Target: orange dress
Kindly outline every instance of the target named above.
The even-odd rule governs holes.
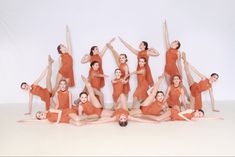
[[[159,116],[162,110],[163,104],[163,103],[156,100],[157,101],[152,102],[150,105],[146,106],[141,106],[140,108],[143,114],[146,115],[150,115]]]
[[[119,97],[123,92],[124,85],[121,81],[120,79],[116,79],[114,80],[118,82],[114,83],[113,84],[113,95],[112,95],[114,103],[115,101],[116,103]]]
[[[180,75],[179,70],[176,64],[178,57],[178,50],[170,48],[169,48],[166,53],[166,61],[165,68],[165,72],[172,77],[172,76],[176,75]]]
[[[95,55],[90,56],[90,62],[97,61],[99,64],[99,72],[100,74],[104,74],[102,66],[102,59],[99,54],[95,54]],[[103,77],[99,79],[101,80],[100,81],[99,88],[97,89],[103,88],[105,84],[105,81]]]
[[[167,100],[167,105],[168,103],[169,107],[172,107],[176,105],[176,106],[180,106],[181,105],[180,98],[182,87],[178,86],[180,87],[174,87],[174,85],[169,86],[171,87],[170,89],[169,96]]]
[[[33,93],[31,94],[36,95],[40,97],[42,101],[44,101],[46,106],[45,106],[47,111],[48,109],[49,111],[50,105],[50,99],[52,95],[48,90],[47,88],[42,88],[41,86],[37,85],[31,85],[32,89],[31,88],[30,93]]]
[[[126,63],[120,63],[119,68],[120,69],[122,74],[121,78],[124,78],[125,76],[125,67],[128,66]],[[128,94],[130,91],[130,87],[129,80],[128,81],[125,85],[124,83],[123,92],[124,94]],[[129,78],[130,77],[127,78],[128,80]],[[128,73],[129,75],[129,70]]]
[[[190,87],[191,94],[195,99],[195,108],[194,108],[195,110],[202,109],[202,103],[201,94],[202,92],[207,90],[211,88],[211,82],[210,84],[209,79],[204,79],[206,80],[202,80],[198,83],[194,82]]]
[[[63,112],[62,113],[61,118],[59,122],[62,123],[69,123],[70,119],[69,114],[74,113],[76,112],[72,109],[65,109],[61,111]],[[59,113],[49,112],[48,112],[46,116],[46,117],[49,121],[53,123],[56,122],[57,122],[58,114]]]
[[[94,106],[88,101],[86,103],[82,104],[83,109],[83,113],[87,115],[91,115],[95,114],[99,116],[99,118],[102,112],[102,108],[97,108]]]
[[[69,108],[70,103],[69,99],[70,93],[67,89],[66,91],[58,91],[58,101],[59,105],[58,109],[65,109]]]
[[[145,100],[148,96],[147,89],[148,91],[148,83],[146,79],[146,68],[144,67],[142,67],[138,70],[142,70],[142,69],[144,70],[144,74],[137,74],[137,82],[138,84],[136,89],[134,93],[134,97],[137,97],[138,100]]]
[[[147,54],[147,53],[146,49],[145,51],[142,51],[138,52],[137,60],[138,58],[138,60],[143,57],[144,58],[146,59],[146,66],[145,64],[146,70],[146,76],[148,84],[149,85],[153,85],[154,81],[153,80],[151,71],[148,63],[149,57]],[[138,67],[137,65],[137,72],[140,68],[138,64],[137,63]]]
[[[177,114],[180,112],[175,109],[170,109],[171,111],[171,120],[173,121],[177,121],[186,120],[184,119]],[[191,112],[193,113],[189,113],[183,114],[186,118],[191,119],[193,118],[195,112]]]
[[[73,67],[73,60],[72,56],[68,53],[62,53],[61,56],[61,63],[62,65],[59,71],[60,74],[65,78],[69,78],[69,87],[71,87],[75,86],[74,78]]]
[[[126,110],[122,108],[120,108],[116,110],[113,112],[112,118],[113,117],[115,116],[117,121],[119,121],[120,116],[123,114],[128,118],[129,114],[130,113]]]
[[[93,75],[98,74],[100,74],[98,70],[96,71],[91,67],[89,72],[89,76],[90,82],[92,87],[98,89],[99,90],[101,88],[100,85],[102,78],[103,77],[97,77]]]

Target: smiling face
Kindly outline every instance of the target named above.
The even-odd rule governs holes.
[[[194,116],[192,117],[196,118],[200,118],[204,117],[204,113],[201,111],[197,110],[194,112]]]
[[[157,101],[162,102],[163,102],[164,98],[164,94],[162,92],[158,92],[160,93],[157,93],[156,97]]]
[[[97,61],[96,63],[92,65],[93,70],[96,71],[99,69],[99,63]]]
[[[212,74],[210,78],[211,82],[212,83],[213,83],[217,81],[218,79],[218,75],[216,74],[213,75]]]
[[[59,84],[59,90],[62,91],[66,91],[67,89],[67,85],[68,85],[66,80],[61,80]]]
[[[120,79],[122,74],[120,69],[116,69],[115,72],[115,77],[116,79]]]
[[[119,125],[122,127],[126,127],[128,123],[128,119],[126,115],[125,114],[121,114],[119,118]]]
[[[139,46],[139,49],[142,51],[144,51],[146,48],[145,44],[142,42],[141,42]]]
[[[145,59],[144,58],[140,58],[138,63],[140,67],[144,67],[146,63]]]
[[[80,98],[80,100],[83,104],[87,102],[88,100],[88,95],[86,93],[80,94],[79,100]]]
[[[178,87],[181,82],[180,76],[176,75],[174,77],[173,75],[172,82],[175,87]]]
[[[42,120],[46,119],[46,114],[47,113],[43,112],[40,111],[36,113],[36,117],[38,120]]]
[[[99,49],[96,45],[95,47],[93,47],[92,51],[93,55],[98,54],[99,54]]]
[[[180,45],[180,42],[177,40],[176,40],[172,42],[170,46],[172,49],[178,49]]]
[[[122,53],[119,57],[120,64],[121,63],[126,63],[127,59],[125,55],[123,54]]]

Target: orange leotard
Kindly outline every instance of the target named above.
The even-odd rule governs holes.
[[[91,66],[89,73],[90,82],[92,87],[98,89],[99,90],[100,89],[100,85],[101,79],[103,77],[99,77],[93,76],[96,74],[100,74],[98,70],[96,72]]]
[[[195,110],[202,109],[202,103],[201,94],[202,92],[207,90],[211,88],[211,82],[210,84],[209,79],[204,79],[206,80],[202,80],[198,83],[196,83],[196,82],[191,85],[190,88],[191,94],[195,99],[195,108],[194,108]]]
[[[60,74],[65,78],[69,78],[69,87],[71,87],[75,86],[74,78],[73,67],[73,60],[72,56],[68,53],[62,53],[61,56],[61,63],[62,65],[59,71]]]
[[[148,63],[149,57],[147,54],[147,53],[146,49],[145,51],[142,51],[138,52],[137,60],[138,58],[138,60],[143,57],[144,58],[146,59],[146,66],[145,64],[146,70],[146,78],[149,86],[150,85],[151,85],[155,82],[153,80],[151,71]],[[139,64],[137,67],[137,71],[140,69]]]
[[[102,112],[102,108],[97,108],[94,106],[88,101],[86,103],[82,104],[83,109],[83,113],[87,115],[91,115],[96,114],[96,115],[100,116]]]
[[[120,108],[116,110],[113,112],[112,118],[113,117],[115,116],[117,121],[119,121],[119,119],[122,114],[126,115],[127,119],[129,115],[129,112],[126,110],[122,108]]]
[[[157,101],[152,102],[150,105],[146,106],[141,106],[140,108],[143,114],[148,115],[150,115],[159,116],[162,110],[163,104],[163,102],[160,102],[156,100]]]
[[[117,101],[119,97],[123,92],[124,85],[123,84],[120,79],[115,79],[116,83],[113,83],[113,96],[112,94],[114,102],[118,102]]]
[[[167,105],[168,103],[169,107],[172,107],[176,105],[176,106],[180,106],[181,105],[180,98],[182,87],[178,86],[179,87],[174,87],[174,85],[171,85],[170,88],[169,96],[167,100]]]
[[[69,123],[70,119],[69,114],[74,113],[76,114],[74,110],[72,109],[65,109],[61,111],[63,112],[62,113],[61,118],[59,122],[62,123]],[[51,122],[56,122],[58,117],[58,113],[51,112],[49,111],[46,116],[47,119]]]
[[[90,62],[97,61],[99,64],[99,72],[100,74],[104,74],[102,66],[102,59],[99,54],[95,54],[91,56],[90,57]],[[100,81],[99,88],[97,89],[103,88],[105,84],[105,81],[103,77],[99,79],[101,80]]]
[[[178,115],[179,111],[175,109],[171,108],[170,111],[171,109],[171,120],[173,121],[175,121],[186,120],[184,119]],[[192,119],[194,115],[195,112],[191,112],[193,113],[188,113],[184,114],[185,117],[189,119]]]
[[[125,67],[128,66],[126,63],[120,63],[119,68],[120,69],[122,74],[121,78],[124,78],[125,76]],[[125,85],[124,83],[123,92],[124,94],[128,94],[130,91],[130,87],[129,80]],[[129,79],[129,78],[130,77],[126,78]],[[129,70],[128,73],[129,75]]]
[[[176,64],[178,57],[178,50],[176,49],[169,48],[166,53],[166,61],[165,68],[165,72],[172,77],[172,76],[176,75],[180,75],[179,70]]]
[[[137,80],[138,84],[136,89],[134,93],[134,97],[137,97],[138,100],[145,100],[148,96],[147,92],[148,88],[148,83],[146,79],[146,71],[145,69],[147,68],[143,67],[142,67],[138,70],[144,70],[144,74],[137,74]]]
[[[58,109],[65,109],[69,108],[70,103],[69,99],[70,93],[67,89],[66,91],[58,91],[58,101],[59,105]]]
[[[48,90],[47,88],[42,88],[41,86],[37,85],[32,85],[31,87],[33,88],[29,91],[34,95],[36,95],[40,97],[42,101],[44,101],[46,105],[45,108],[46,106],[46,110],[49,110],[50,106],[50,99],[52,95]]]

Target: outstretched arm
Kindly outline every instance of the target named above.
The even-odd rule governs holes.
[[[211,87],[209,90],[209,93],[211,101],[212,111],[217,112],[219,112],[219,110],[215,109],[215,102],[213,93],[213,89]]]
[[[178,113],[179,116],[185,120],[190,122],[191,120],[184,116],[184,114],[188,113],[192,113],[194,111],[191,109],[189,109]]]
[[[165,47],[167,51],[170,47],[170,44],[169,37],[167,24],[165,19],[164,24],[164,28],[163,26],[164,32],[164,37]]]
[[[128,118],[129,120],[138,122],[147,123],[158,123],[156,121],[144,119],[139,118],[135,117],[129,115]]]
[[[105,46],[100,53],[100,56],[103,57],[103,56],[107,50],[108,48],[106,44]],[[111,44],[115,39],[116,38],[112,38],[108,43],[109,44]]]
[[[112,53],[114,58],[117,65],[119,66],[120,62],[119,61],[119,55],[117,51],[115,50],[111,44],[107,44],[106,46],[110,49]]]
[[[149,48],[147,52],[147,55],[150,56],[159,56],[160,55],[159,51],[158,51],[154,48]]]
[[[198,71],[195,67],[190,64],[189,65],[193,72],[197,74],[202,80],[206,79],[207,77]]]
[[[68,52],[71,56],[72,54],[72,50],[71,37],[70,31],[68,25],[66,25],[66,41],[68,49]]]
[[[87,54],[83,56],[81,60],[81,63],[84,64],[89,62],[91,57],[89,57],[91,56]]]
[[[120,37],[119,36],[120,41],[124,44],[124,46],[130,50],[133,54],[138,55],[138,50],[137,50],[134,48]]]

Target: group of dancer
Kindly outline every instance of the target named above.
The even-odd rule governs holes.
[[[126,126],[128,121],[133,121],[149,123],[155,123],[172,120],[184,120],[189,121],[203,119],[223,119],[218,117],[204,117],[201,93],[205,91],[209,91],[211,100],[212,111],[219,112],[215,107],[215,103],[213,94],[212,85],[220,76],[216,73],[212,73],[209,78],[202,74],[188,62],[186,55],[183,51],[182,55],[179,50],[181,46],[180,42],[176,40],[170,43],[167,25],[164,21],[164,38],[166,49],[166,62],[163,74],[157,78],[155,83],[152,77],[152,74],[149,63],[149,58],[161,55],[155,48],[149,48],[147,41],[142,41],[139,46],[139,50],[135,49],[123,39],[119,37],[121,43],[137,57],[137,67],[135,71],[131,72],[129,70],[127,54],[123,53],[119,53],[111,44],[115,41],[115,37],[107,43],[100,52],[97,46],[91,46],[90,53],[83,56],[81,60],[82,64],[90,63],[89,77],[81,76],[85,87],[79,95],[79,98],[72,103],[72,97],[69,88],[75,86],[73,70],[73,62],[70,29],[66,26],[66,38],[67,46],[60,44],[57,48],[60,58],[60,67],[57,74],[55,85],[52,87],[51,81],[53,60],[49,54],[48,58],[48,65],[36,81],[31,86],[24,81],[21,85],[21,89],[28,91],[29,97],[28,111],[25,115],[30,115],[32,111],[33,96],[38,96],[45,104],[45,111],[40,111],[36,113],[36,118],[21,120],[18,122],[47,121],[54,123],[69,123],[78,126],[89,124],[95,124],[116,121],[122,126]],[[115,77],[112,81],[113,91],[112,95],[113,101],[113,106],[112,110],[105,109],[104,96],[101,89],[105,86],[105,79],[109,75],[105,75],[102,65],[102,58],[108,49],[110,50],[118,67],[114,71]],[[129,82],[134,74],[137,78],[137,86],[133,95],[133,100],[130,109],[127,104],[131,88]],[[182,63],[183,61],[184,70],[187,77],[187,81],[190,91],[188,92],[182,81],[183,72]],[[164,79],[168,85],[166,93],[159,90]],[[40,87],[39,82],[46,76],[46,88]],[[200,82],[195,82],[192,76],[191,71],[201,78]]]

